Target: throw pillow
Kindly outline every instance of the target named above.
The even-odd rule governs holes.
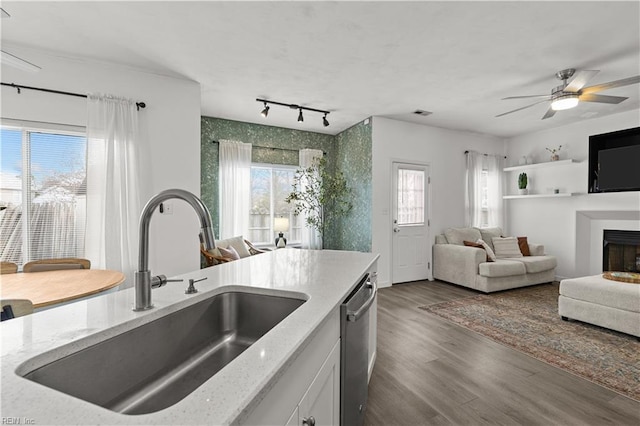
[[[490,259],[483,245],[479,243],[475,242],[467,241],[463,241],[464,245],[466,246],[478,248],[485,250],[486,257],[486,261],[488,262],[492,262],[495,260]]]
[[[238,253],[234,248],[233,246],[228,246],[227,248],[223,248],[219,247],[218,249],[222,257],[228,258],[234,260],[239,260],[240,258],[239,254]]]
[[[527,237],[517,237],[518,243],[519,248],[523,256],[531,256],[527,239]]]
[[[500,237],[504,234],[500,227],[493,227],[491,228],[477,228],[481,234],[480,238],[484,240],[491,248],[491,249],[495,251],[495,247],[494,247],[492,242],[494,237]]]
[[[523,256],[518,245],[518,240],[514,237],[493,237],[493,243],[496,257],[499,259],[504,258],[518,258]]]
[[[250,256],[251,254],[244,241],[243,236],[238,236],[222,240],[216,241],[216,247],[227,247],[232,246],[236,251],[240,257],[240,258],[244,258]]]
[[[497,260],[496,256],[494,252],[484,240],[480,239],[479,239],[475,242],[482,245],[485,250],[487,254],[487,261],[491,262],[495,262]]]

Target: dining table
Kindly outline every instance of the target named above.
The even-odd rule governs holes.
[[[35,309],[41,309],[95,295],[115,288],[125,281],[125,276],[121,271],[98,269],[66,269],[37,272],[6,274],[0,275],[0,298],[5,299],[29,299],[33,304]]]

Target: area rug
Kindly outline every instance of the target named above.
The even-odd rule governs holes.
[[[420,307],[424,310],[547,363],[572,373],[634,399],[640,401],[640,343],[635,337],[576,321],[562,321],[557,311],[557,302],[559,291],[559,282],[477,296]]]

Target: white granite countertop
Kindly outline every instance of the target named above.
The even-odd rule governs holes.
[[[151,292],[155,308],[144,312],[132,312],[133,292],[132,288],[73,303],[1,323],[1,419],[18,418],[21,424],[229,424],[247,413],[264,395],[264,391],[278,379],[288,360],[300,352],[311,339],[319,326],[344,299],[378,257],[374,254],[341,251],[283,249],[177,276],[186,282],[170,283]],[[29,371],[30,366],[36,366],[91,345],[232,288],[272,295],[288,290],[307,301],[229,364],[184,399],[170,407],[154,413],[139,415],[120,414],[25,379],[17,374],[16,370]],[[191,295],[184,294],[188,279],[209,278],[196,284],[199,293]],[[151,271],[155,276],[163,271]]]

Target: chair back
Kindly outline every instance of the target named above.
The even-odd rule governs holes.
[[[1,264],[0,274],[12,274],[17,272],[18,268],[17,264],[16,264],[12,262],[8,262],[2,261]]]
[[[0,320],[3,321],[14,318],[30,314],[34,312],[33,304],[30,300],[24,299],[2,299],[0,302],[1,309]]]
[[[23,272],[27,273],[32,272],[38,272],[54,270],[83,269],[90,269],[91,265],[90,261],[88,259],[74,258],[60,258],[56,259],[47,259],[37,260],[26,263],[23,267]]]

